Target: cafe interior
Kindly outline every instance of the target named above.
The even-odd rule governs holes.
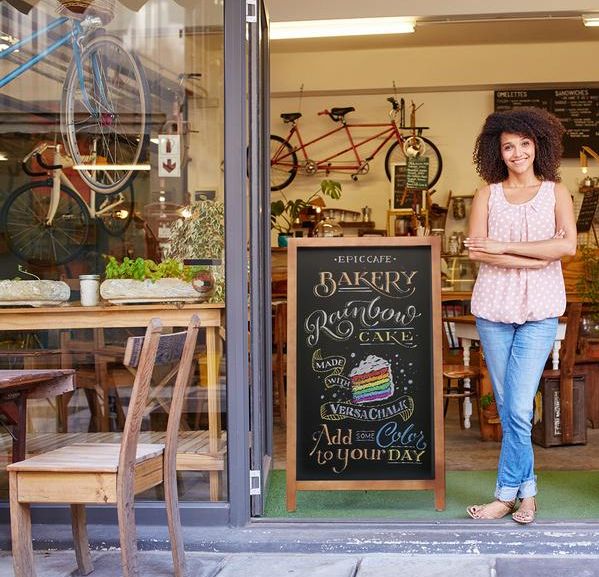
[[[592,273],[597,264],[599,213],[595,214],[599,190],[599,82],[596,65],[599,31],[587,7],[576,1],[565,11],[559,2],[504,2],[501,8],[473,13],[469,2],[458,1],[441,13],[431,0],[409,10],[384,2],[345,1],[342,18],[397,18],[409,25],[404,32],[351,35],[292,33],[284,23],[341,18],[333,2],[270,0],[270,103],[271,158],[279,154],[292,126],[299,126],[310,149],[289,181],[290,169],[271,166],[272,398],[272,470],[262,516],[268,518],[462,519],[467,505],[491,498],[502,428],[493,407],[492,389],[470,313],[469,302],[477,270],[464,245],[472,199],[481,182],[472,163],[473,145],[485,117],[498,107],[548,102],[570,122],[572,139],[561,166],[561,178],[571,193],[580,223],[577,256],[562,260],[569,301],[535,401],[534,444],[543,516],[548,519],[599,519],[599,321],[593,311],[596,295]],[[3,279],[51,280],[65,284],[68,294],[32,303],[32,296],[8,297],[0,303],[0,361],[3,369],[75,368],[77,385],[65,395],[29,399],[26,414],[27,455],[74,443],[120,441],[131,395],[132,371],[122,363],[127,340],[145,333],[135,306],[149,307],[168,319],[166,326],[182,326],[181,303],[201,311],[208,323],[200,332],[193,390],[187,391],[180,433],[179,497],[182,503],[227,501],[227,361],[220,341],[224,334],[224,176],[223,95],[225,79],[222,1],[151,0],[140,6],[120,7],[107,29],[139,52],[150,88],[152,114],[148,134],[147,164],[125,188],[111,194],[118,203],[86,229],[84,242],[68,241],[69,254],[35,253],[35,243],[18,242],[10,223],[18,223],[18,189],[49,175],[60,157],[62,84],[55,75],[68,73],[65,54],[50,57],[28,82],[19,79],[2,89],[1,108],[4,126],[0,134],[1,223],[0,266]],[[439,513],[429,491],[315,491],[303,496],[295,513],[287,511],[285,499],[287,452],[288,237],[379,237],[440,236],[441,306],[447,507]],[[105,284],[110,270],[108,256],[116,257],[112,280],[135,278],[134,258],[196,262],[195,285],[210,284],[210,294],[165,297],[137,297],[101,291],[89,310],[110,305],[113,320],[106,322],[53,305],[83,301],[85,280]],[[406,195],[406,155],[385,145],[370,158],[352,159],[343,133],[327,135],[345,121],[360,124],[355,138],[370,138],[373,124],[388,125],[391,112],[404,139],[419,138],[429,159],[425,184]],[[142,436],[155,443],[164,437],[171,396],[160,379],[144,415]],[[3,2],[1,36],[10,45],[28,29],[27,16]],[[98,170],[63,168],[89,208]],[[14,448],[10,415],[0,419],[0,455],[8,465]],[[326,169],[329,156],[349,153],[353,169]],[[32,12],[40,23],[52,10],[50,0],[40,0]],[[8,499],[7,475],[0,470],[0,500]],[[12,54],[13,66],[37,47]],[[63,201],[81,209],[82,202],[63,192]],[[161,500],[160,492],[150,489],[140,499]],[[160,138],[173,135],[177,155]],[[181,160],[181,173],[172,174],[172,157]],[[43,192],[46,211],[51,193],[47,184]],[[22,171],[22,160],[38,177]],[[372,140],[378,146],[385,137],[378,134]]]

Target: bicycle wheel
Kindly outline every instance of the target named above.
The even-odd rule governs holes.
[[[423,144],[424,152],[416,155],[429,158],[429,180],[428,189],[432,188],[440,178],[442,170],[442,158],[438,149],[434,143],[425,137],[417,137]],[[407,159],[404,149],[403,143],[395,141],[388,149],[385,159],[385,169],[387,177],[391,182],[391,169],[394,164],[401,163],[405,163]]]
[[[12,192],[4,203],[0,217],[0,223],[10,249],[16,256],[30,264],[41,266],[51,266],[63,264],[74,259],[82,250],[88,239],[90,222],[89,213],[85,204],[79,196],[66,186],[61,186],[57,211],[51,225],[46,223],[52,192],[52,180],[41,182],[35,182],[24,186]]]
[[[130,168],[144,158],[147,147],[149,122],[149,99],[146,80],[143,70],[136,57],[127,50],[121,40],[103,33],[91,39],[81,53],[81,82],[75,55],[67,71],[61,102],[61,129],[66,146],[76,164],[120,166],[124,168],[108,170],[80,169],[79,173],[88,185],[97,191],[108,194],[120,191],[135,177],[136,171]]]
[[[280,137],[275,135],[270,135],[271,176],[270,175],[271,191],[275,191],[280,190],[288,186],[293,180],[297,173],[297,156],[295,152],[287,141]]]
[[[98,223],[109,235],[117,237],[122,236],[129,225],[133,216],[134,206],[134,197],[133,188],[130,183],[126,188],[117,193],[109,195],[101,194],[96,194],[96,212]]]

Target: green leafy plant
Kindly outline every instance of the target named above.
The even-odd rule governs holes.
[[[290,200],[282,193],[283,199],[276,200],[271,202],[271,228],[281,233],[286,234],[290,233],[294,223],[302,211],[308,207],[318,196],[327,196],[335,200],[341,198],[341,184],[333,180],[325,179],[320,183],[320,187],[306,199],[301,199]]]
[[[177,278],[188,282],[194,277],[194,271],[193,267],[184,266],[181,261],[174,259],[167,259],[159,263],[149,259],[144,259],[140,257],[133,259],[125,256],[121,263],[114,256],[107,256],[107,263],[105,269],[105,275],[106,279],[125,279],[144,280],[148,279],[154,281],[163,278]]]
[[[495,401],[494,397],[492,393],[483,394],[480,398],[481,409],[485,410],[489,408]]]

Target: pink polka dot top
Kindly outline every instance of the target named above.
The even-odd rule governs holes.
[[[471,310],[473,315],[495,322],[522,324],[527,321],[541,320],[563,315],[566,305],[566,296],[561,263],[558,259],[541,269],[507,268],[481,263],[472,295]],[[546,240],[552,238],[556,231],[554,182],[544,181],[535,196],[526,203],[514,204],[507,201],[501,183],[490,185],[490,195],[488,203],[488,238],[505,242],[517,242]]]

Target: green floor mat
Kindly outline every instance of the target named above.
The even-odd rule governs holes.
[[[286,478],[284,470],[274,470],[271,475],[265,509],[264,517],[349,519],[364,518],[404,521],[411,520],[448,520],[463,519],[467,517],[466,506],[487,502],[492,499],[495,481],[495,471],[452,471],[447,473],[446,498],[446,509],[442,512],[435,511],[433,491],[297,491],[297,509],[293,514],[286,511]],[[599,519],[599,471],[543,471],[538,474],[538,488],[539,520],[566,519]]]

